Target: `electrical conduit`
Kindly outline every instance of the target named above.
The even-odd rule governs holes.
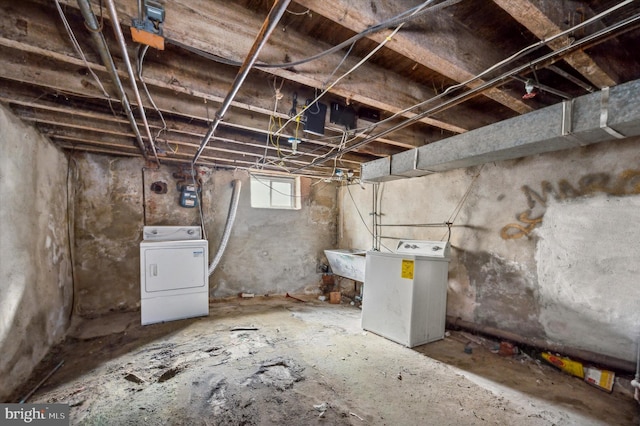
[[[112,27],[122,53],[122,57],[129,77],[142,121],[153,153],[158,166],[160,165],[157,155],[154,140],[151,133],[140,94],[136,82],[135,76],[128,53],[123,33],[119,22],[114,0],[106,0],[107,9],[111,18]]]
[[[220,244],[217,252],[209,267],[208,273],[210,277],[218,265],[227,246],[235,219],[241,190],[241,181],[237,179],[233,181],[233,191],[231,200],[227,219]]]
[[[258,59],[258,55],[285,12],[290,0],[276,0],[273,5],[259,32],[249,53],[242,64],[234,80],[231,88],[218,111],[216,112],[215,117],[192,160],[192,163],[195,164],[219,125],[252,67]]]
[[[102,61],[111,77],[113,82],[117,89],[118,95],[131,126],[134,132],[140,149],[145,159],[149,160],[144,143],[136,122],[129,102],[127,96],[108,48],[106,41],[103,36],[96,17],[91,8],[89,0],[77,0],[78,5],[84,18],[86,23]]]

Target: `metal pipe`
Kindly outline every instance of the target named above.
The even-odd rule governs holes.
[[[460,328],[465,329],[471,332],[477,332],[529,346],[535,347],[539,349],[548,350],[587,361],[589,361],[618,370],[629,372],[633,371],[633,362],[627,361],[581,349],[574,348],[559,344],[550,343],[542,339],[525,337],[519,335],[515,333],[502,330],[489,326],[478,324],[463,320],[459,318],[448,315],[446,317],[447,324],[451,328]]]
[[[551,65],[546,68],[552,71],[570,81],[582,88],[586,90],[587,92],[592,93],[596,90],[594,87],[586,83],[574,76],[554,65]]]
[[[232,84],[231,88],[218,111],[216,112],[215,117],[207,133],[204,137],[192,161],[195,164],[207,144],[214,134],[218,126],[223,119],[232,102],[252,67],[258,59],[258,55],[285,12],[290,0],[276,0],[262,26],[257,36],[251,49],[242,64]]]
[[[130,81],[143,123],[151,148],[158,166],[160,165],[155,147],[154,139],[151,134],[144,107],[136,82],[135,76],[128,53],[124,37],[120,25],[114,1],[112,0],[105,0],[106,5],[110,16],[113,30],[122,53],[122,57],[125,64]]]
[[[228,214],[227,220],[221,241],[216,254],[209,267],[208,276],[212,275],[220,261],[228,243],[230,237],[230,233],[234,223],[237,211],[241,189],[241,181],[237,179],[233,181],[233,191]]]
[[[145,159],[149,160],[143,139],[138,128],[137,123],[133,114],[130,104],[114,63],[107,44],[98,24],[97,19],[91,8],[89,0],[77,0],[80,9],[102,61],[111,77],[113,82],[116,87],[122,105],[132,128],[134,132],[140,149]]]
[[[450,226],[446,223],[428,223],[426,224],[380,224],[377,226],[384,227],[446,227]]]

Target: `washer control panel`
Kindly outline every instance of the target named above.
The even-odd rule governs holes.
[[[437,241],[409,240],[400,240],[397,245],[396,249],[396,253],[401,254],[407,254],[417,256],[439,258],[449,258],[450,246],[449,242]]]

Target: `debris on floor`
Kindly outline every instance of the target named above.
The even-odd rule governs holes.
[[[240,298],[212,303],[209,317],[145,326],[134,324],[121,331],[98,338],[79,339],[72,338],[53,350],[23,389],[19,390],[18,397],[33,387],[62,358],[66,363],[32,397],[34,403],[69,403],[71,424],[136,424],[215,425],[306,424],[346,425],[423,424],[480,424],[520,424],[538,426],[557,424],[598,424],[637,425],[640,418],[634,398],[620,392],[604,393],[522,353],[505,358],[490,352],[498,342],[453,331],[443,340],[409,349],[360,328],[361,310],[348,304],[330,305],[309,297],[306,303],[295,303],[283,296]],[[95,328],[95,322],[106,323],[104,318],[87,321],[87,328]],[[465,345],[474,346],[471,355],[463,352]],[[134,319],[139,313],[119,313]],[[253,329],[228,332],[239,326]],[[128,318],[120,318],[119,323],[128,324]]]
[[[615,377],[615,373],[608,370],[604,370],[593,367],[584,367],[584,381],[600,389],[610,392],[613,390],[614,381]]]
[[[548,362],[566,373],[579,378],[584,379],[584,373],[583,364],[577,361],[572,360],[569,358],[551,354],[551,353],[546,352],[541,353],[542,358]]]

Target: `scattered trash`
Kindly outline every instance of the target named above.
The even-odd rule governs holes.
[[[452,334],[448,331],[445,332],[445,337],[450,337],[451,335]]]
[[[402,374],[400,371],[397,376],[398,380],[402,380]]]
[[[352,416],[353,416],[361,420],[362,421],[364,421],[364,419],[356,414],[352,412],[348,413]]]
[[[244,298],[254,298],[255,296],[255,294],[253,293],[247,293],[241,292],[243,293],[239,293],[239,297]]]
[[[229,330],[232,331],[257,331],[258,329],[257,327],[249,326],[238,326],[231,329]]]
[[[460,334],[468,340],[478,345],[482,345],[482,340],[476,336],[474,336],[468,333],[464,332],[460,332]]]
[[[303,303],[307,303],[304,300],[297,298],[293,296],[289,295],[289,293],[287,292],[285,297],[287,298],[291,298],[295,300],[299,301]]]
[[[593,367],[584,367],[584,378],[585,382],[610,393],[612,390],[614,382],[615,374],[614,372],[608,370],[604,370]]]
[[[473,350],[473,348],[469,345],[467,344],[464,348],[464,353],[468,354],[472,354]]]
[[[124,379],[129,381],[135,383],[139,384],[144,383],[144,380],[132,373],[129,373],[124,376]]]
[[[323,404],[313,405],[313,407],[314,409],[320,412],[325,412],[328,408],[328,406],[326,402],[321,403]]]
[[[505,357],[516,355],[520,352],[519,351],[518,347],[511,343],[510,342],[502,341],[500,344],[498,352],[499,355]]]
[[[541,355],[546,361],[555,366],[561,370],[571,375],[584,379],[584,371],[582,363],[572,360],[568,358],[559,356],[555,356],[547,352],[543,352]]]
[[[333,304],[339,304],[341,301],[341,293],[339,292],[330,292],[330,303]]]
[[[324,302],[325,301],[327,300],[327,297],[323,295],[322,295],[318,297],[319,300]]]

